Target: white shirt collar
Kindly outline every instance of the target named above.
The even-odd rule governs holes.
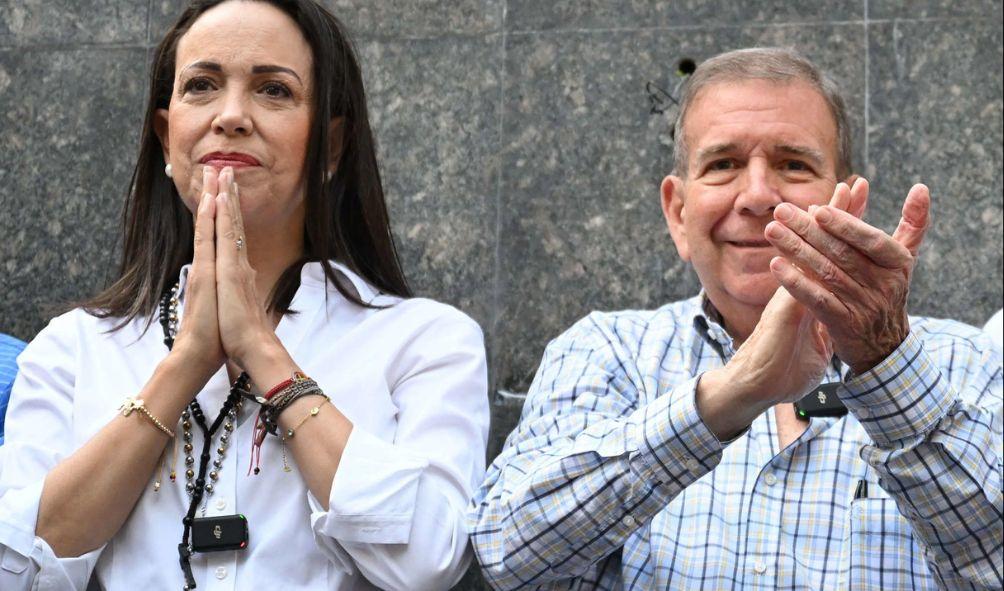
[[[378,289],[368,283],[359,275],[340,262],[333,260],[329,262],[335,271],[338,278],[343,286],[355,294],[360,300],[369,304],[382,294]],[[319,262],[314,261],[304,264],[301,270],[301,286],[308,285],[324,288],[327,284],[323,268]],[[178,280],[179,286],[179,298],[183,301],[189,273],[192,265],[187,263],[181,269]]]

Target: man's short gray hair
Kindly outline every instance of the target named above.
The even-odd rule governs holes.
[[[674,173],[686,178],[688,170],[688,149],[686,141],[685,118],[699,92],[712,84],[759,80],[767,80],[782,84],[798,81],[804,81],[817,90],[827,103],[836,123],[837,139],[837,155],[836,172],[839,179],[845,178],[851,173],[852,141],[844,101],[835,82],[806,58],[792,48],[751,48],[727,52],[709,59],[699,65],[685,85],[675,126]]]

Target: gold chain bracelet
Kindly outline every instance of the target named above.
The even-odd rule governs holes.
[[[128,417],[134,410],[140,412],[146,416],[156,427],[170,438],[174,438],[175,434],[172,430],[168,429],[164,424],[151,414],[144,404],[144,400],[128,396],[118,410],[121,411],[122,416]]]
[[[324,403],[328,401],[328,399],[325,395],[324,401],[320,404],[311,408],[306,415],[303,416],[293,427],[286,430],[284,436],[282,436],[282,440],[284,441],[293,437],[296,431],[308,420],[312,417],[316,416],[319,412]]]

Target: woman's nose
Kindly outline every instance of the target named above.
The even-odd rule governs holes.
[[[245,99],[241,94],[233,92],[227,94],[212,124],[214,132],[229,135],[249,135],[253,129],[252,121],[245,104]]]
[[[775,207],[783,201],[770,168],[766,163],[753,161],[743,170],[743,184],[734,204],[734,209],[740,213],[757,216],[757,217],[770,215]]]

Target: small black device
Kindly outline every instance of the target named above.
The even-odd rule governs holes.
[[[818,386],[806,396],[794,403],[796,413],[799,418],[821,417],[839,417],[847,414],[848,410],[837,395],[837,389],[841,386],[841,382],[829,382]]]
[[[192,522],[192,550],[196,552],[211,552],[243,549],[247,547],[249,539],[248,521],[243,514],[196,518]]]

